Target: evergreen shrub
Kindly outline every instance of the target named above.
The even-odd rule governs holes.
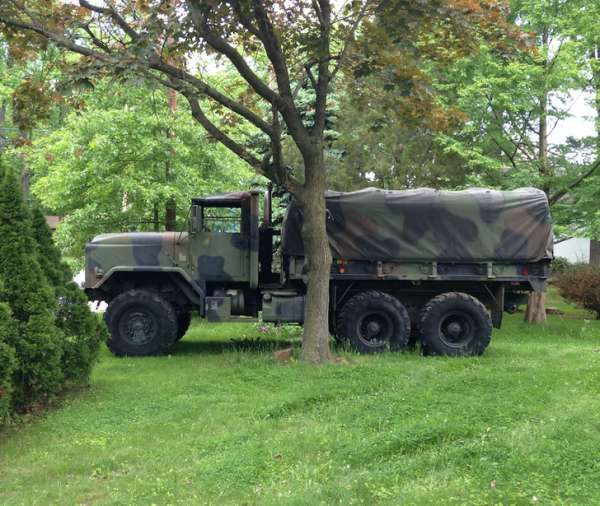
[[[57,323],[66,335],[62,365],[66,380],[76,382],[86,382],[89,378],[92,368],[98,357],[101,343],[106,341],[108,337],[106,327],[103,321],[90,311],[87,298],[81,289],[75,283],[70,282],[59,290],[59,307],[57,315]]]
[[[88,301],[83,291],[72,280],[72,274],[68,266],[62,260],[59,249],[55,244],[43,213],[38,207],[33,207],[32,212],[32,229],[34,238],[37,244],[39,262],[55,292],[55,297],[58,301],[58,308],[56,316],[56,325],[66,334],[63,349],[62,368],[66,381],[77,382],[85,382],[88,378],[94,363],[97,359],[101,342],[106,341],[106,325],[89,310]]]
[[[0,171],[0,277],[4,282],[0,289],[0,420],[11,410],[19,410],[59,392],[68,384],[86,382],[98,355],[100,343],[106,339],[106,328],[97,316],[90,311],[85,294],[71,279],[72,275],[54,243],[43,213],[37,208],[30,209],[23,201],[19,183],[14,174]]]
[[[0,303],[0,423],[10,411],[12,397],[13,385],[13,373],[16,367],[16,356],[15,351],[7,342],[7,338],[10,339],[16,335],[16,323],[13,318],[8,305],[4,303]]]

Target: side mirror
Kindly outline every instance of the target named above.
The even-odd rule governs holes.
[[[194,233],[201,230],[201,211],[200,206],[196,205],[192,205],[191,211],[190,228],[190,233]]]

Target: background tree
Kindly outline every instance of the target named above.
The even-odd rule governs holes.
[[[590,140],[552,135],[569,115],[574,101],[588,86],[590,75],[588,49],[576,30],[576,19],[585,15],[589,2],[564,2],[549,0],[523,0],[512,2],[515,22],[532,35],[533,48],[518,52],[509,58],[496,54],[486,41],[482,41],[479,54],[459,61],[447,76],[437,76],[436,86],[445,90],[444,96],[466,114],[469,119],[459,131],[440,137],[447,151],[463,157],[472,169],[472,176],[467,180],[470,185],[487,186],[509,189],[521,186],[534,186],[544,190],[550,202],[559,232],[582,220],[585,210],[577,221],[572,200],[579,190],[588,191],[600,164],[594,152],[586,148]],[[544,294],[531,293],[525,318],[529,322],[545,321]]]
[[[167,228],[167,210],[174,196],[180,219],[178,227],[183,227],[191,196],[238,189],[251,184],[253,173],[247,166],[220,144],[198,135],[198,130],[184,104],[173,114],[169,111],[163,88],[143,81],[124,83],[104,79],[96,82],[94,90],[78,94],[83,106],[65,116],[62,126],[34,140],[31,146],[17,150],[24,156],[33,175],[32,192],[46,208],[65,218],[59,225],[55,239],[73,267],[80,269],[84,245],[95,235],[106,231],[159,230]],[[169,164],[169,176],[164,168]]]

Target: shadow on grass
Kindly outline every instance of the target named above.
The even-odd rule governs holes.
[[[241,351],[247,353],[261,353],[270,352],[299,345],[299,341],[294,341],[274,339],[266,339],[254,338],[252,339],[232,339],[227,341],[217,340],[191,340],[187,341],[184,339],[171,348],[170,354],[175,355],[190,355],[213,354],[220,354],[230,352]]]

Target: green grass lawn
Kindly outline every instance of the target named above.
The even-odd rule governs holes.
[[[566,316],[551,316],[546,326],[532,327],[521,324],[522,315],[507,316],[503,330],[495,331],[491,346],[482,358],[425,358],[414,352],[365,357],[339,350],[345,362],[318,367],[296,362],[275,364],[271,351],[291,340],[298,347],[297,328],[260,333],[256,325],[196,323],[168,357],[117,360],[104,350],[90,389],[68,395],[61,407],[0,433],[0,503],[9,505],[30,504],[322,504],[600,504],[600,324],[584,312],[572,310],[553,297],[550,304],[569,310]],[[258,346],[249,339],[262,336]]]

